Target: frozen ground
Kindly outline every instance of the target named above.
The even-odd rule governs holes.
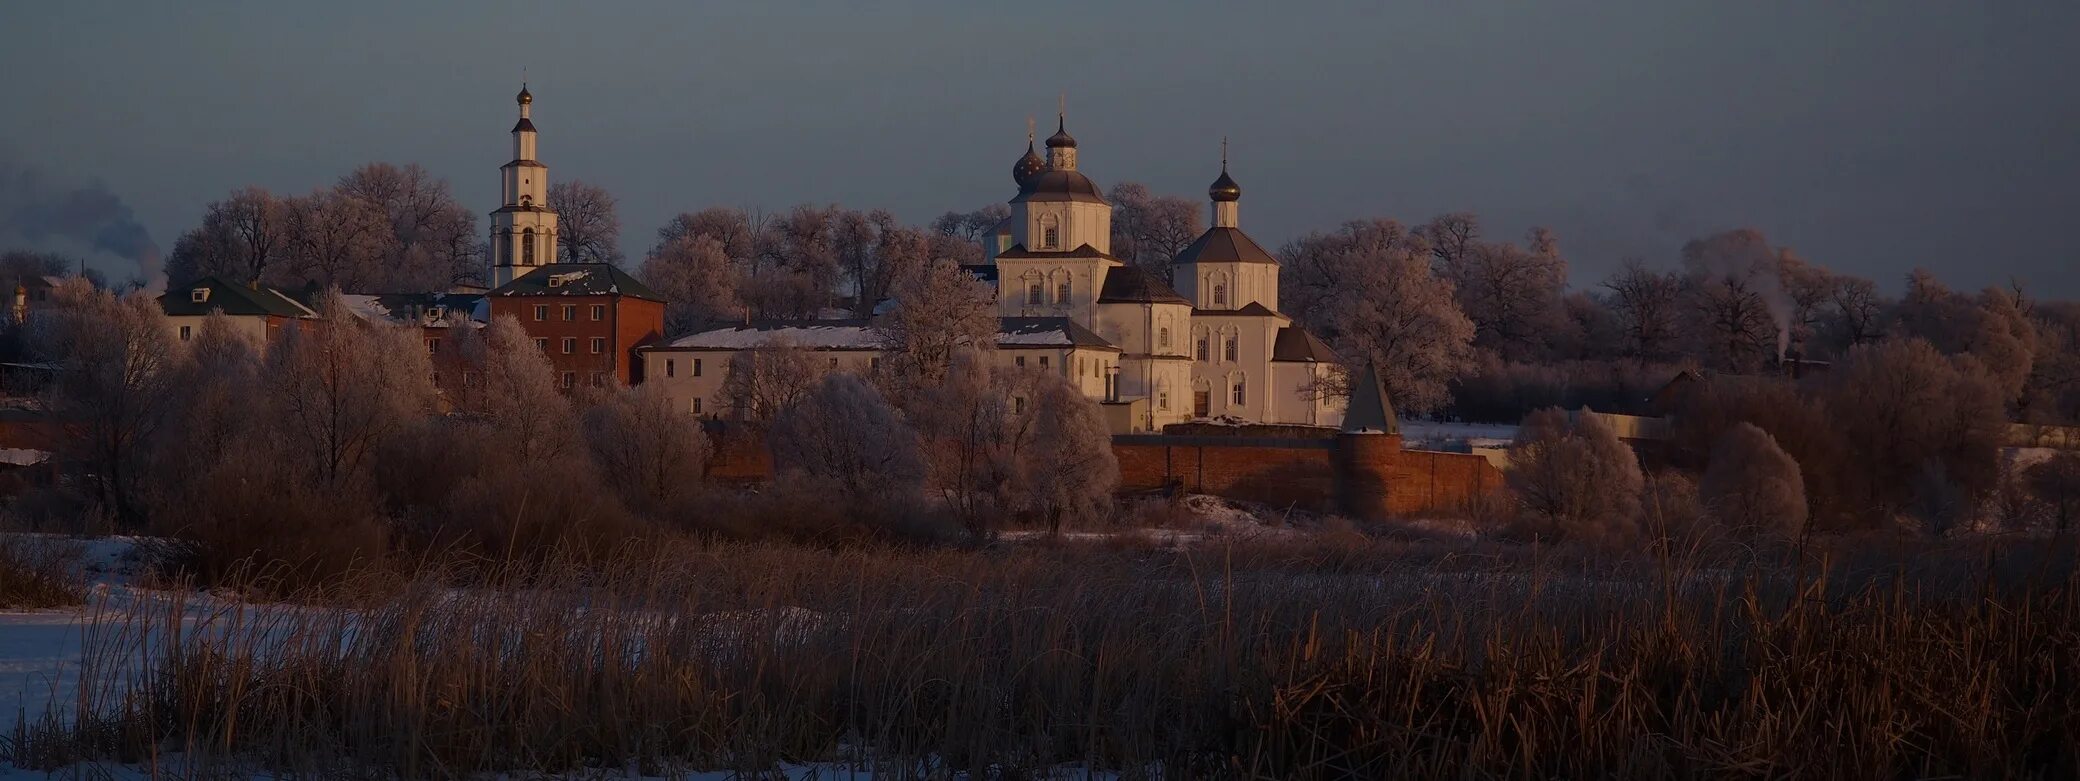
[[[1451,444],[1462,443],[1471,447],[1507,447],[1515,436],[1519,427],[1510,424],[1448,422],[1403,419],[1399,423],[1404,441],[1408,447],[1434,448]]]

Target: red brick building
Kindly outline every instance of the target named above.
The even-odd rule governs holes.
[[[663,298],[623,270],[610,264],[556,264],[539,267],[488,293],[490,317],[513,316],[549,358],[562,387],[634,385],[643,381],[635,349],[663,338],[665,304]]]

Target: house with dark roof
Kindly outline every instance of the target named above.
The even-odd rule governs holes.
[[[638,349],[663,339],[665,299],[621,268],[610,264],[555,263],[522,275],[485,294],[489,317],[514,316],[548,357],[562,388],[632,385],[645,381],[644,370]]]
[[[167,291],[157,299],[176,340],[192,341],[209,315],[221,314],[234,330],[249,336],[257,346],[269,344],[290,329],[302,327],[317,316],[312,309],[283,291],[265,286],[236,284],[217,277],[205,277],[188,285]]]

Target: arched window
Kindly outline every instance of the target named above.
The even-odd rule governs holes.
[[[1227,287],[1223,284],[1216,284],[1213,288],[1213,299],[1212,303],[1216,306],[1226,306],[1228,302]]]
[[[1232,403],[1236,406],[1241,406],[1246,404],[1246,380],[1243,378],[1237,378],[1234,382],[1232,388]]]
[[[1029,284],[1027,299],[1027,304],[1031,306],[1037,306],[1044,305],[1045,301],[1044,296],[1044,287],[1042,283],[1038,281],[1034,281]]]
[[[496,237],[498,260],[499,265],[511,265],[513,261],[513,236],[509,233],[500,233]]]
[[[1195,358],[1199,361],[1205,361],[1209,360],[1209,341],[1206,337],[1202,336],[1197,339],[1196,344]]]
[[[1058,284],[1057,293],[1057,304],[1069,305],[1072,291],[1072,282],[1065,280]]]
[[[1224,338],[1224,359],[1229,362],[1236,362],[1238,359],[1238,341],[1235,336],[1230,335]]]
[[[532,206],[532,200],[531,195],[522,195],[520,198],[520,205],[523,207],[528,207]]]
[[[523,230],[522,237],[522,265],[529,266],[536,265],[536,245],[534,233],[531,227]]]
[[[1167,349],[1170,345],[1170,337],[1171,333],[1168,327],[1159,328],[1158,335],[1158,347],[1161,349]]]
[[[1054,216],[1050,215],[1042,217],[1040,221],[1041,229],[1041,235],[1038,249],[1059,249],[1060,233],[1058,220]]]

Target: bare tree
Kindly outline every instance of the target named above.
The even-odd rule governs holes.
[[[628,507],[655,511],[690,493],[701,482],[712,448],[698,420],[678,410],[657,384],[650,384],[617,391],[584,412],[584,430],[589,449],[602,477],[616,489]]]
[[[738,293],[739,274],[722,242],[709,235],[682,234],[664,243],[652,251],[638,272],[641,277],[669,301],[666,312],[667,330],[672,333],[686,333],[717,323],[744,319],[747,314]]]
[[[854,375],[838,373],[825,376],[807,395],[776,417],[767,435],[775,464],[782,474],[828,482],[839,494],[836,499],[858,508],[906,504],[920,495],[925,472],[916,433],[873,387]]]
[[[624,257],[618,247],[618,236],[621,228],[616,199],[602,187],[576,179],[553,184],[548,193],[548,205],[557,212],[557,237],[560,261],[575,263],[620,263]]]
[[[1710,463],[1699,485],[1700,493],[1712,516],[1726,528],[1747,539],[1766,538],[1781,540],[1799,539],[1808,515],[1803,477],[1797,462],[1765,431],[1744,421],[1727,429],[1713,449]]]
[[[1945,357],[1923,339],[1895,339],[1854,348],[1831,373],[1821,391],[1828,422],[1845,444],[1845,487],[1852,502],[1879,521],[1905,508],[1922,477],[1940,473],[1942,481],[1957,483],[1968,496],[1990,489],[1998,475],[1998,447],[2007,423],[1998,388],[1972,356]]]
[[[1777,275],[1779,254],[1759,231],[1744,228],[1690,241],[1683,247],[1683,263],[1687,272],[1686,293],[1698,344],[1716,366],[1737,371],[1753,371],[1788,348],[1790,306]]]
[[[1311,234],[1288,245],[1281,252],[1285,265],[1282,278],[1292,311],[1350,362],[1374,361],[1395,405],[1405,411],[1424,412],[1440,408],[1449,398],[1447,383],[1472,368],[1474,325],[1456,306],[1452,285],[1431,272],[1429,246],[1391,220],[1352,221],[1333,234]]]
[[[2080,517],[2080,455],[2070,451],[2061,451],[2027,468],[2023,475],[2032,492],[2050,508],[2055,532],[2062,537],[2072,528],[2074,520]]]
[[[939,381],[946,373],[956,352],[963,349],[993,350],[998,324],[992,288],[952,262],[936,261],[897,281],[893,292],[894,306],[878,323],[891,358],[890,379],[900,388],[926,387]]]
[[[1644,478],[1634,453],[1597,415],[1585,413],[1572,417],[1559,408],[1547,408],[1527,416],[1509,453],[1510,468],[1505,476],[1524,512],[1523,520],[1533,535],[1541,539],[1612,543],[1626,541],[1637,535]]]
[[[303,197],[289,199],[285,207],[287,231],[287,262],[264,274],[261,282],[283,288],[297,288],[312,285],[360,289],[383,278],[382,264],[388,236],[387,217],[371,203],[327,190],[320,190]]]
[[[1810,263],[1786,248],[1779,251],[1776,272],[1789,306],[1788,322],[1790,327],[1789,344],[1810,356],[1817,345],[1817,335],[1826,315],[1826,310],[1838,286],[1835,275],[1827,269]]]
[[[381,256],[376,268],[367,271],[359,284],[371,289],[411,292],[436,291],[476,275],[481,264],[475,212],[457,201],[447,180],[436,177],[417,164],[370,163],[342,177],[334,189],[338,195],[365,203],[381,214],[388,230],[377,232]]]
[[[776,338],[731,355],[727,373],[719,394],[736,418],[764,421],[773,419],[784,410],[798,403],[806,393],[818,383],[826,372],[826,365],[809,351],[798,347],[784,339]]]
[[[1856,346],[1873,342],[1882,337],[1886,328],[1881,319],[1886,308],[1871,280],[1846,276],[1836,276],[1828,295],[1829,310],[1827,319],[1837,347],[1844,352]]]
[[[1660,359],[1673,353],[1678,334],[1682,281],[1675,276],[1650,270],[1638,259],[1628,259],[1620,269],[1602,284],[1611,294],[1611,308],[1618,318],[1625,338],[1626,351],[1643,362]]]
[[[1476,344],[1493,350],[1504,359],[1521,360],[1535,356],[1546,346],[1547,339],[1562,322],[1561,295],[1566,283],[1566,264],[1550,241],[1542,241],[1543,251],[1532,252],[1509,244],[1478,243],[1465,250],[1455,262],[1445,266],[1455,287],[1460,308],[1476,326]],[[1549,234],[1539,233],[1541,239],[1550,239]]]
[[[327,493],[352,493],[367,487],[378,448],[429,412],[434,396],[427,355],[412,329],[365,321],[355,316],[335,290],[319,302],[320,319],[309,328],[288,330],[268,351],[263,374],[268,392],[268,426],[284,443],[280,456],[315,487]]]
[[[1204,232],[1200,204],[1188,198],[1155,195],[1143,184],[1123,181],[1112,188],[1108,197],[1114,208],[1111,226],[1112,253],[1137,265],[1164,280],[1171,279],[1171,266],[1176,256]]]
[[[1014,385],[1025,376],[993,369],[987,352],[964,349],[956,351],[949,370],[940,382],[921,388],[910,415],[924,440],[930,483],[939,493],[972,536],[987,537],[999,516],[1010,514],[1017,504],[1013,497],[1023,476],[1018,457],[1033,437],[1034,418],[1016,407],[1030,401],[1030,395]]]
[[[1441,215],[1416,228],[1415,232],[1427,241],[1437,273],[1448,278],[1452,276],[1450,270],[1464,263],[1477,247],[1481,233],[1477,215],[1462,212]]]
[[[155,301],[144,297],[117,298],[113,293],[93,288],[84,278],[67,279],[54,292],[55,306],[40,312],[30,331],[32,353],[59,365],[54,381],[46,390],[46,401],[55,418],[68,422],[55,445],[60,463],[79,463],[96,502],[123,522],[134,524],[144,521],[147,510],[143,497],[149,453],[173,415],[171,382],[177,377],[170,332]]]

